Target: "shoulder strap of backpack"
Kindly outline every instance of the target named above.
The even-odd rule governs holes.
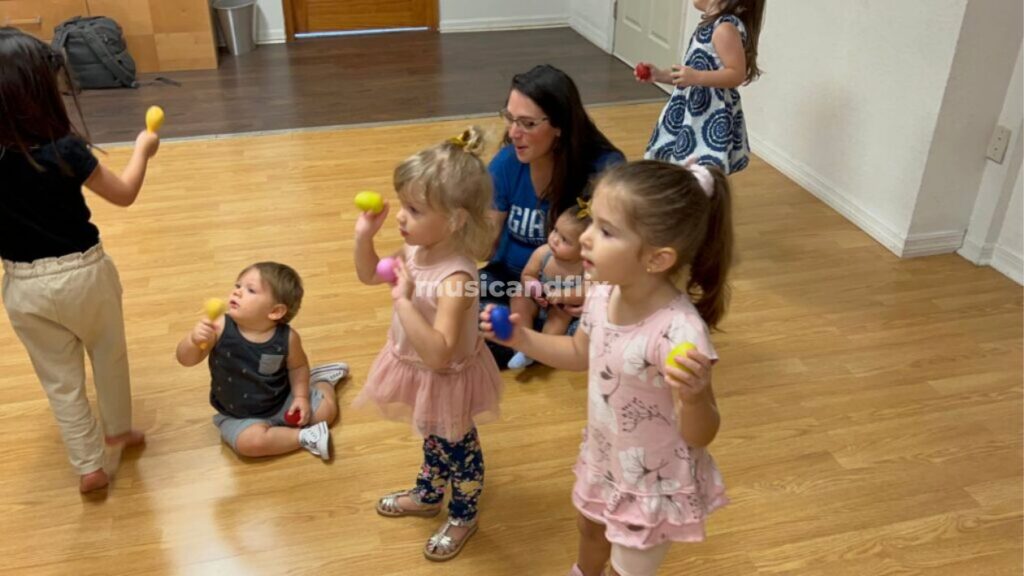
[[[61,23],[55,30],[55,34],[53,39],[51,42],[51,47],[56,51],[60,52],[64,51],[69,36],[72,29],[80,25],[80,22],[84,19],[80,16],[75,16]]]
[[[138,84],[133,75],[126,70],[114,57],[103,43],[94,28],[95,22],[88,22],[81,29],[81,34],[83,39],[97,58],[99,58],[104,65],[118,80],[122,85],[132,88],[137,88]]]
[[[62,24],[56,29],[54,37],[51,43],[52,49],[57,52],[63,52],[69,35],[69,27],[67,23]]]

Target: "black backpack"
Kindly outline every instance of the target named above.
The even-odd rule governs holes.
[[[114,20],[104,17],[75,17],[64,22],[56,27],[52,44],[53,50],[66,52],[67,63],[79,88],[85,89],[126,87],[137,88],[135,62],[128,52],[121,27]]]

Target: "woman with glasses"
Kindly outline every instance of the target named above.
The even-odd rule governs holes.
[[[508,125],[503,145],[489,166],[495,194],[493,216],[501,232],[495,252],[480,277],[483,288],[482,303],[504,303],[508,301],[509,282],[519,283],[523,269],[535,249],[545,243],[558,215],[577,203],[577,199],[589,197],[589,185],[592,179],[607,166],[625,161],[625,157],[600,131],[586,113],[576,85],[567,74],[549,65],[539,65],[527,72],[514,76],[506,105],[499,113]],[[504,368],[515,351],[493,344],[492,350],[499,365]]]

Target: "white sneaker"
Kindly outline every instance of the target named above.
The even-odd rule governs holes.
[[[320,381],[325,381],[334,386],[348,375],[349,367],[347,363],[341,362],[336,362],[321,365],[314,367],[310,370],[310,383],[313,384]]]
[[[518,369],[527,367],[533,364],[534,360],[530,358],[521,352],[518,352],[509,360],[507,365],[509,369]]]
[[[324,421],[319,423],[309,426],[300,430],[299,441],[301,446],[308,451],[326,461],[330,459],[330,434],[328,426]]]

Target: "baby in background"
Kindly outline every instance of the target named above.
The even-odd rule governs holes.
[[[521,277],[525,293],[511,298],[511,310],[525,319],[525,325],[532,326],[535,318],[539,317],[543,324],[542,333],[561,335],[566,334],[574,324],[576,314],[572,314],[573,309],[581,307],[585,299],[584,271],[581,253],[580,238],[591,222],[588,205],[580,200],[580,205],[571,207],[560,215],[546,243],[535,250],[524,269]],[[508,361],[508,368],[514,369],[523,368],[533,364],[533,360],[522,352],[518,352]]]

